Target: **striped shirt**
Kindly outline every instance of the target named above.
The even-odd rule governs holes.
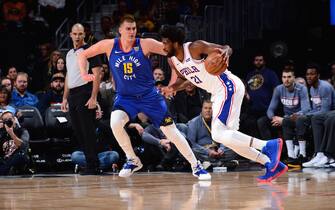
[[[66,56],[67,77],[67,84],[69,89],[75,88],[84,85],[88,83],[89,82],[84,81],[81,76],[80,74],[80,70],[78,62],[78,54],[83,51],[89,47],[89,45],[84,45],[76,49],[70,49]],[[92,73],[92,68],[96,67],[101,66],[101,63],[99,57],[95,56],[96,57],[90,58],[88,60],[87,65],[87,69],[88,73]]]

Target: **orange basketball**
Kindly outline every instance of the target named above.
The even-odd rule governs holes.
[[[227,68],[227,63],[225,60],[225,56],[220,53],[220,51],[215,51],[211,53],[210,52],[204,62],[204,63],[206,71],[211,74],[217,76],[222,74]]]

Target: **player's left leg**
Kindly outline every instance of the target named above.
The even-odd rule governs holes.
[[[193,171],[193,175],[197,177],[200,180],[207,180],[212,179],[210,175],[207,171],[203,169],[201,164],[197,160],[193,152],[184,136],[180,132],[177,128],[172,119],[168,113],[168,111],[165,100],[162,96],[156,93],[152,93],[152,94],[143,99],[142,104],[143,102],[143,107],[141,111],[145,113],[150,119],[153,124],[157,127],[159,127],[167,138],[168,139],[175,144],[177,148],[180,152],[186,159],[191,165]]]

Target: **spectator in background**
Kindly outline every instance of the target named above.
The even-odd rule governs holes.
[[[9,91],[8,90],[6,86],[1,85],[0,88],[0,113],[7,110],[7,111],[11,111],[15,116],[16,112],[16,109],[12,106],[9,105],[9,103],[11,99],[11,92]]]
[[[19,127],[12,112],[10,111],[5,111],[1,113],[0,120],[0,129],[1,133],[0,137],[1,147],[0,145],[1,151],[1,157],[2,161],[0,161],[0,175],[8,175],[12,167],[19,167],[23,166],[28,163],[29,134],[27,130],[21,127]]]
[[[83,25],[84,27],[85,37],[84,41],[89,45],[92,45],[98,42],[98,41],[94,35],[93,34],[91,30],[91,25],[88,23],[84,23]]]
[[[99,126],[97,129],[97,138],[96,142],[97,154],[99,162],[99,170],[103,170],[104,171],[109,169],[113,167],[113,165],[117,163],[119,159],[119,154],[115,151],[112,150],[112,142],[109,141],[113,140],[116,141],[114,138],[110,139],[103,135],[99,131]],[[80,148],[75,151],[71,154],[71,159],[73,163],[79,165],[80,169],[85,168],[86,168],[86,160],[85,155],[82,148]],[[97,120],[101,119],[101,118],[103,114],[101,110],[98,105],[98,107],[96,117]]]
[[[284,68],[282,74],[282,80],[283,84],[276,87],[273,94],[267,113],[268,118],[271,120],[272,126],[282,126],[283,136],[286,144],[288,155],[288,162],[289,166],[299,164],[306,158],[306,142],[302,139],[301,139],[304,134],[304,116],[310,109],[310,104],[308,99],[308,95],[307,88],[300,84],[295,84],[295,76],[293,68]],[[293,140],[295,139],[299,141],[300,153],[299,160],[294,151],[294,147]],[[275,112],[280,102],[282,103],[284,111],[284,115],[283,117],[275,115]]]
[[[101,79],[100,85],[99,92],[101,96],[101,103],[102,111],[103,109],[105,114],[104,118],[107,119],[111,118],[110,117],[110,115],[109,115],[112,110],[112,109],[114,102],[115,94],[115,90],[113,78],[111,74],[110,73],[108,64],[102,64]]]
[[[95,36],[97,40],[101,40],[105,39],[114,38],[116,34],[112,31],[113,25],[112,18],[108,16],[102,16],[100,20],[101,31],[97,32],[95,35]]]
[[[328,78],[328,83],[329,81],[334,88],[335,88],[335,61],[334,61],[330,63],[330,69],[331,73],[330,71],[331,75],[329,79]]]
[[[65,10],[66,0],[38,0],[39,5],[41,5],[40,9],[41,11],[41,15],[45,18],[48,23],[50,27],[50,32],[54,32],[60,24],[63,19],[65,15]]]
[[[32,106],[36,107],[38,103],[38,98],[33,94],[27,91],[28,83],[28,74],[23,72],[19,72],[15,81],[14,85],[15,87],[12,92],[12,95],[10,103],[12,105],[15,107],[28,106]]]
[[[57,59],[56,64],[56,68],[54,72],[53,73],[53,74],[57,73],[61,73],[65,76],[66,76],[66,72],[67,74],[65,59],[62,57],[61,57]]]
[[[52,74],[56,71],[57,67],[57,61],[62,55],[60,51],[56,50],[55,50],[51,52],[50,58],[48,64],[48,70],[47,74],[51,79]]]
[[[153,70],[153,76],[155,81],[164,81],[165,79],[165,74],[163,70],[161,69],[163,68],[157,67]]]
[[[43,94],[40,96],[38,106],[40,112],[43,117],[45,114],[46,109],[54,104],[61,104],[62,102],[63,95],[64,91],[64,86],[65,78],[63,74],[61,73],[57,73],[52,76],[52,77],[49,90],[48,90]]]
[[[235,152],[228,148],[224,147],[224,145],[214,142],[211,136],[212,109],[212,102],[208,99],[203,102],[202,106],[202,110],[199,116],[194,118],[188,122],[188,127],[187,138],[190,142],[192,146],[192,149],[197,158],[201,161],[207,161],[207,164],[204,163],[204,167],[209,167],[210,165],[215,166],[223,166],[230,161],[234,160],[238,156]],[[235,168],[237,165],[235,163]]]
[[[32,92],[41,91],[45,89],[49,83],[50,79],[48,78],[49,66],[51,54],[52,47],[50,43],[44,43],[39,46],[39,51],[40,49],[38,60],[36,61],[34,69],[30,76],[32,77],[32,82],[30,88],[29,88]]]
[[[14,82],[17,76],[17,69],[13,66],[11,67],[9,67],[8,70],[7,75],[6,77],[10,79],[13,85],[14,83]]]
[[[7,90],[11,93],[13,89],[13,85],[12,81],[8,78],[6,77],[5,77],[1,78],[0,86],[1,85],[5,86]]]
[[[202,103],[204,99],[208,97],[208,94],[202,90],[201,90],[191,83],[190,83],[186,86],[185,90],[179,91],[177,93],[175,97],[174,98],[173,105],[175,108],[177,116],[178,122],[182,123],[186,123],[190,120],[199,115],[202,109]]]
[[[259,137],[263,139],[271,139],[272,136],[271,131],[269,128],[270,122],[265,114],[270,103],[274,88],[280,84],[278,77],[274,71],[266,67],[265,58],[263,54],[256,54],[253,61],[254,69],[247,74],[246,81],[246,91],[247,93],[246,98],[250,104],[248,110],[246,114],[246,119],[242,123],[246,124],[243,126],[249,128],[247,133],[251,135],[252,134]]]
[[[312,63],[307,65],[306,77],[308,85],[310,86],[310,94],[312,107],[311,111],[307,113],[306,119],[304,123],[306,130],[311,124],[311,120],[313,122],[313,116],[317,116],[314,119],[316,121],[318,121],[319,117],[327,114],[331,110],[335,108],[335,93],[334,89],[331,84],[325,81],[318,79],[320,78],[319,69],[319,65]],[[303,167],[314,167],[312,166],[320,167],[327,163],[328,159],[321,149],[320,151],[322,141],[321,143],[322,138],[320,136],[319,132],[313,128],[314,142],[314,152],[317,154],[314,158],[307,162],[303,163]]]

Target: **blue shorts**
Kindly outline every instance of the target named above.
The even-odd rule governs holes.
[[[154,90],[144,95],[134,96],[125,96],[117,95],[114,102],[114,106],[113,110],[122,110],[126,112],[131,120],[135,119],[138,113],[141,112],[148,116],[151,121],[156,128],[162,125],[168,125],[174,123],[168,111],[166,103],[164,97],[158,93],[156,89],[152,89]]]

